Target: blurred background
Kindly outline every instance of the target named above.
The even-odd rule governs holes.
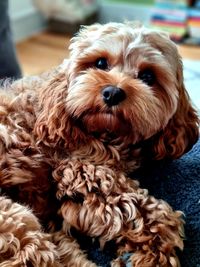
[[[62,63],[63,59],[68,57],[68,50],[69,40],[82,24],[90,24],[96,22],[104,23],[111,21],[138,20],[147,26],[164,30],[168,32],[173,40],[177,43],[184,62],[184,72],[186,84],[189,93],[196,106],[200,109],[200,0],[193,1],[185,0],[87,0],[0,0],[9,2],[9,15],[12,32],[14,46],[16,47],[16,52],[20,67],[22,71],[22,75],[34,75],[39,74],[57,65]],[[2,11],[0,4],[0,13]]]

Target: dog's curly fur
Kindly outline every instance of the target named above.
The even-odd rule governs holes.
[[[72,227],[91,237],[98,238],[102,248],[108,240],[114,240],[117,246],[117,258],[111,262],[112,266],[124,266],[121,255],[125,252],[133,252],[130,259],[133,267],[180,266],[175,252],[176,248],[183,249],[183,221],[181,212],[175,211],[165,202],[148,195],[148,191],[139,187],[139,183],[135,180],[128,178],[128,174],[140,166],[143,160],[156,160],[177,158],[190,149],[198,137],[198,116],[191,104],[183,83],[182,63],[175,44],[165,34],[128,23],[110,23],[103,25],[97,24],[83,28],[72,40],[70,48],[71,55],[68,61],[57,69],[44,76],[21,80],[9,85],[5,85],[0,92],[0,184],[2,191],[0,202],[0,266],[55,266],[91,267],[96,265],[88,260],[71,233]],[[114,105],[107,105],[102,91],[109,86],[123,90],[124,98]]]

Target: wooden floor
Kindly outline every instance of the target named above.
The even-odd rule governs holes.
[[[51,34],[53,33],[44,32],[31,37],[24,41],[20,42],[16,45],[17,55],[24,75],[32,75],[39,74],[48,70],[55,66],[56,66],[62,63],[63,59],[68,57],[69,55],[68,49],[70,37],[65,35]]]
[[[70,37],[65,35],[61,35],[47,32],[43,32],[17,44],[17,52],[19,61],[24,75],[32,75],[39,74],[61,63],[63,59],[69,56],[68,48]],[[179,46],[179,50],[183,58],[193,59],[196,60],[200,60],[200,47],[184,46]]]

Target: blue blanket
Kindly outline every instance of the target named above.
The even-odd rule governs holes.
[[[180,158],[171,162],[159,162],[140,170],[133,174],[133,176],[140,180],[141,187],[149,189],[149,193],[153,195],[157,198],[161,198],[167,201],[174,209],[183,211],[185,215],[185,223],[186,221],[185,230],[186,238],[184,251],[180,253],[181,267],[200,267],[200,139],[199,142],[194,146],[192,150]],[[114,251],[112,241],[107,245],[104,251],[100,251],[99,246],[97,242],[92,243],[92,241],[86,238],[85,240],[81,237],[79,237],[82,248],[88,251],[88,257],[102,267],[110,267],[109,261],[114,257]],[[130,267],[128,263],[126,267]]]

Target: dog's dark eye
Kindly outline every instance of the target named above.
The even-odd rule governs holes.
[[[103,58],[98,58],[95,63],[95,67],[99,69],[104,70],[108,69],[108,64],[107,59],[102,57]]]
[[[138,77],[141,80],[148,85],[151,86],[155,83],[155,79],[156,79],[155,75],[153,71],[149,69],[145,69],[147,70],[143,70],[139,72]]]

